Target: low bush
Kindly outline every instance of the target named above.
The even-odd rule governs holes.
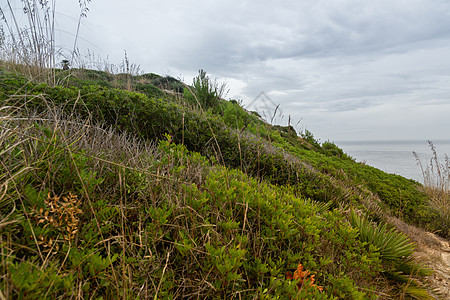
[[[216,108],[205,112],[179,102],[149,97],[141,93],[90,85],[68,88],[30,82],[19,76],[1,72],[0,95],[3,111],[1,143],[3,190],[0,206],[4,226],[0,226],[3,244],[2,270],[7,279],[2,289],[10,297],[53,298],[80,295],[87,298],[101,296],[175,298],[183,296],[205,298],[264,297],[328,299],[373,297],[393,291],[385,287],[404,279],[389,268],[379,243],[366,240],[355,222],[351,227],[344,212],[352,205],[378,217],[367,208],[398,209],[397,215],[414,222],[430,218],[420,208],[426,198],[417,188],[417,183],[339,157],[340,151],[330,143],[305,146],[306,141],[288,128],[274,128],[247,113],[236,103],[220,101]],[[30,280],[19,275],[29,271]],[[88,120],[98,121],[99,128]],[[298,288],[301,280],[308,284]]]
[[[366,294],[358,290],[358,286],[370,289],[380,267],[377,252],[367,248],[358,240],[356,232],[339,212],[327,211],[328,207],[293,195],[291,189],[258,181],[239,171],[211,165],[208,160],[172,142],[170,135],[156,147],[149,144],[140,144],[94,127],[90,129],[78,121],[59,120],[52,117],[47,121],[9,122],[16,127],[15,135],[3,136],[2,141],[4,167],[18,171],[11,178],[5,168],[2,172],[20,198],[9,198],[1,208],[1,213],[8,216],[1,228],[4,255],[1,260],[2,271],[6,276],[1,289],[8,298],[25,297],[30,299],[80,296],[85,297],[174,297],[186,296],[206,298],[251,297],[305,297],[325,299]],[[288,274],[295,271],[300,263],[311,273],[320,289],[311,284],[299,290],[298,285],[300,278],[290,278]],[[341,274],[348,274],[343,284]],[[88,142],[95,136],[95,143]]]
[[[5,85],[9,84],[4,99],[19,89],[31,96],[26,106],[32,110],[44,110],[48,106],[37,95],[44,94],[56,104],[83,117],[90,117],[122,131],[131,132],[151,140],[161,140],[166,133],[172,135],[175,142],[184,144],[189,150],[198,152],[232,168],[239,168],[253,175],[268,179],[275,184],[288,184],[299,187],[299,191],[308,197],[322,201],[344,199],[349,196],[344,182],[350,180],[353,186],[361,186],[364,195],[364,188],[376,194],[395,215],[404,217],[408,221],[430,229],[433,214],[423,208],[427,197],[424,192],[418,190],[418,184],[399,176],[385,173],[369,166],[363,166],[344,156],[344,159],[339,158],[340,149],[327,142],[320,145],[307,130],[303,137],[315,146],[311,149],[305,149],[303,141],[292,132],[288,133],[262,125],[235,103],[225,103],[225,111],[230,110],[235,111],[224,115],[211,113],[200,114],[196,111],[164,99],[149,98],[139,93],[113,89],[107,89],[97,86],[84,86],[78,90],[74,88],[51,87],[29,83],[18,77],[5,75]],[[248,122],[248,129],[259,137],[251,137],[233,129],[235,121],[239,126]],[[280,147],[302,162],[295,162],[273,147]],[[358,196],[352,193],[355,197],[353,201],[358,202]],[[326,157],[335,151],[338,155]],[[244,112],[249,119],[242,117]]]

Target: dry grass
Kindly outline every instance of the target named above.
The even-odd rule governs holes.
[[[255,216],[256,210],[244,199],[239,199],[228,209],[228,201],[202,215],[183,189],[189,186],[203,188],[205,192],[204,196],[219,194],[224,190],[228,193],[245,191],[245,184],[229,188],[223,183],[231,178],[230,170],[222,170],[226,174],[215,190],[214,185],[205,186],[204,177],[221,169],[196,162],[183,153],[177,152],[177,145],[171,144],[164,150],[156,145],[96,124],[90,120],[77,120],[75,113],[64,114],[49,103],[47,112],[37,115],[20,109],[13,101],[10,106],[4,109],[0,125],[1,149],[5,149],[1,160],[3,164],[1,176],[13,184],[18,172],[24,167],[33,179],[35,189],[44,197],[42,209],[24,205],[27,195],[20,194],[26,186],[17,185],[15,194],[8,188],[8,205],[19,204],[32,232],[32,237],[37,258],[32,263],[34,269],[44,269],[57,275],[80,271],[65,266],[75,259],[72,252],[90,249],[84,245],[77,233],[91,224],[98,238],[93,245],[88,245],[94,250],[83,258],[83,264],[88,265],[91,258],[99,256],[107,268],[86,279],[86,274],[79,275],[72,283],[79,298],[89,298],[85,285],[86,281],[96,282],[106,278],[117,298],[133,295],[144,298],[155,297],[164,297],[163,292],[168,290],[169,280],[177,279],[177,288],[174,292],[174,297],[206,297],[214,291],[213,282],[224,279],[215,273],[202,274],[203,278],[192,272],[202,259],[209,259],[217,250],[206,247],[218,237],[225,240],[230,233],[241,231],[239,223],[243,223],[242,232],[252,242],[247,249],[252,252],[252,257],[264,257],[265,249],[257,247],[257,240],[263,235],[264,217],[246,217],[251,213]],[[7,266],[18,251],[13,245],[18,239],[13,235],[1,234],[1,266],[5,271],[5,281],[11,280]],[[280,154],[289,162],[289,169],[304,169],[313,174],[314,168],[284,151]],[[275,155],[281,151],[269,142],[260,144],[261,152]],[[173,209],[179,213],[167,225],[162,216]],[[103,209],[117,212],[117,217],[105,221]],[[225,247],[230,247],[229,252],[239,254],[242,250],[231,241]],[[367,282],[361,283],[358,272],[348,274],[356,279],[361,286],[366,287],[373,283]],[[234,130],[233,134],[249,139],[256,136]],[[174,263],[174,258],[181,253],[187,255],[179,265]],[[7,217],[1,224],[5,226],[19,220]],[[63,263],[54,270],[45,267],[58,261]],[[5,284],[6,296],[16,294]],[[135,275],[145,278],[145,282],[132,281]],[[230,219],[228,212],[244,214],[242,219],[236,215]],[[197,235],[198,230],[209,227],[207,234]],[[340,187],[343,183],[331,180],[332,187]],[[99,177],[106,181],[97,184],[90,184]],[[350,196],[355,191],[349,186],[345,195]],[[256,294],[256,286],[249,284],[248,288]],[[246,291],[237,291],[231,294],[236,297]],[[228,231],[220,232],[223,226],[231,226]],[[105,233],[109,227],[115,228],[112,232]],[[241,169],[247,169],[245,161],[241,165]],[[136,259],[137,263],[128,263],[131,258]],[[36,232],[46,228],[51,232]],[[218,140],[210,141],[219,147]],[[82,183],[76,187],[71,181]],[[211,215],[218,221],[210,222]],[[310,278],[310,287],[316,283]],[[105,292],[105,298],[114,296]],[[338,258],[339,246],[334,255]],[[103,291],[93,291],[99,296]],[[235,289],[230,283],[228,289]],[[323,206],[325,212],[329,206]],[[332,235],[331,239],[340,237]],[[329,252],[325,247],[323,253]]]
[[[59,110],[49,110],[44,114],[21,115],[21,108],[13,105],[3,107],[0,122],[0,145],[1,165],[0,208],[11,207],[10,213],[2,216],[0,228],[11,228],[13,224],[21,222],[17,217],[17,210],[23,211],[30,228],[39,259],[33,262],[34,268],[43,268],[63,254],[64,261],[57,273],[64,272],[64,263],[70,256],[71,245],[79,243],[77,236],[79,229],[87,224],[86,215],[90,214],[92,219],[100,219],[98,208],[95,207],[93,192],[88,184],[89,178],[75,161],[82,157],[86,158],[86,165],[96,177],[112,177],[107,174],[116,173],[119,179],[105,183],[101,192],[102,198],[121,198],[120,203],[111,203],[107,206],[116,207],[120,212],[120,231],[114,236],[104,236],[101,227],[106,225],[97,220],[97,233],[101,238],[98,244],[108,256],[112,263],[111,245],[118,244],[122,245],[121,271],[111,267],[107,273],[118,288],[120,286],[124,289],[116,292],[124,296],[132,290],[139,295],[139,287],[133,287],[130,280],[132,276],[124,256],[140,258],[144,262],[150,259],[142,257],[153,252],[145,243],[146,235],[142,230],[137,238],[128,224],[130,217],[149,206],[157,206],[162,199],[171,199],[177,203],[181,187],[180,182],[200,184],[208,166],[185,161],[171,160],[161,163],[168,154],[158,150],[156,143],[142,141],[125,133],[120,134],[111,129],[103,129],[89,120],[80,120],[73,116],[63,115]],[[44,199],[45,206],[30,208],[25,202],[29,200],[23,195],[24,186],[16,179],[26,173],[40,182],[36,184],[39,193],[51,192]],[[73,180],[83,182],[81,189],[76,196],[73,190],[67,189],[62,195],[54,183],[61,180],[61,168],[59,158],[61,151],[70,160],[65,162],[73,167]],[[13,235],[1,233],[0,237],[1,241],[1,268],[6,271],[10,258],[18,254],[13,245],[18,242]],[[133,181],[128,172],[141,174],[139,191],[149,190],[147,195],[141,196],[134,192],[127,191],[129,182]],[[154,286],[158,287],[158,281],[143,288],[143,295],[154,292]],[[186,166],[183,171],[174,176],[173,172],[177,164]],[[11,295],[11,285],[7,283],[2,291],[7,295]],[[80,288],[77,294],[86,296],[86,291],[81,290],[82,282],[77,282],[75,286]],[[44,175],[40,174],[42,163],[49,168]],[[43,234],[35,232],[36,226],[48,230]],[[8,272],[2,278],[8,282]],[[168,262],[161,256],[161,264]]]
[[[72,63],[74,59],[79,30],[82,18],[86,17],[88,9],[87,4],[91,0],[79,1],[80,9],[80,13],[76,33],[74,39],[73,50],[69,52],[57,47],[56,34],[57,30],[56,9],[56,0],[48,1],[24,0],[19,4],[15,1],[6,0],[5,8],[0,8],[0,18],[4,26],[0,32],[0,49],[1,51],[0,62],[3,67],[11,71],[26,75],[33,80],[53,85],[57,85],[56,76],[56,67],[61,66],[60,61],[64,59]],[[25,17],[26,21],[22,21],[22,16],[17,14],[16,11],[22,11]]]
[[[13,214],[19,204],[31,229],[37,259],[31,263],[38,269],[42,269],[54,261],[63,261],[55,273],[60,274],[66,272],[65,263],[71,259],[72,243],[76,244],[78,231],[94,219],[99,240],[95,245],[96,251],[89,256],[105,253],[107,272],[87,280],[97,281],[104,275],[112,285],[117,297],[127,298],[127,293],[146,298],[160,296],[165,284],[165,274],[176,272],[179,287],[174,296],[189,296],[182,293],[197,288],[191,297],[208,295],[212,288],[212,278],[199,280],[191,271],[192,261],[177,270],[173,269],[173,259],[178,249],[188,249],[196,261],[199,254],[205,256],[205,248],[201,246],[210,244],[214,236],[220,236],[216,225],[210,224],[184,200],[183,187],[190,185],[202,186],[204,178],[212,168],[177,153],[175,148],[170,147],[164,151],[154,144],[94,123],[90,120],[78,120],[74,113],[66,115],[48,104],[49,110],[41,114],[21,113],[21,108],[13,103],[2,110],[3,116],[0,123],[0,147],[2,156],[0,177],[5,183],[0,186],[0,205],[11,207],[11,212],[0,221],[0,229],[19,221]],[[43,194],[45,207],[31,209],[24,204],[26,196],[21,193],[26,186],[21,186],[14,180],[26,172],[30,173],[39,194]],[[167,202],[181,212],[171,223],[160,227],[161,232],[155,234],[153,230],[145,227],[145,220],[165,213]],[[8,259],[16,254],[14,235],[1,235],[1,266],[9,265]],[[248,236],[261,236],[259,216],[258,225],[247,217],[247,212],[252,210],[246,202],[241,209],[245,211],[243,231],[248,230]],[[110,224],[102,223],[101,209],[106,208],[118,212],[118,217],[114,219],[115,231],[111,235],[102,234]],[[330,179],[330,184],[333,188],[340,187],[346,191],[341,195],[332,195],[333,201],[348,197],[357,191],[337,180]],[[290,169],[302,168],[313,174],[314,168],[298,159],[288,160]],[[179,235],[184,235],[185,246],[180,244],[181,239],[174,241],[165,237],[165,233],[173,229],[180,230]],[[142,285],[132,281],[135,274],[152,274],[163,271],[160,277],[150,275]],[[261,150],[274,155],[280,151],[270,141],[261,144]],[[218,161],[224,161],[215,133],[208,122],[213,137],[210,141],[217,146],[216,156]],[[75,279],[74,289],[80,298],[88,296],[82,288],[83,280]],[[193,233],[197,227],[211,227],[207,234],[195,239]],[[224,224],[229,221],[221,210],[209,212]],[[34,231],[37,226],[52,230],[48,236]],[[97,178],[103,178],[100,191],[92,192],[98,184],[90,184]],[[195,228],[189,229],[191,219],[198,218],[203,221]],[[121,249],[115,258],[110,248],[118,245]],[[64,167],[72,172],[64,179],[60,178]],[[130,266],[127,258],[136,258],[139,263]],[[205,113],[194,93],[200,115]],[[235,130],[233,134],[247,138],[246,134]],[[241,157],[241,170],[249,169]],[[71,180],[82,183],[74,190]],[[6,295],[13,294],[6,283]],[[283,151],[281,155],[285,158],[293,156]],[[225,181],[229,180],[228,170],[225,170]],[[66,167],[61,166],[61,152]],[[130,89],[129,81],[125,81],[125,88]],[[254,249],[257,256],[265,254]],[[131,72],[126,58],[127,73]],[[149,217],[149,211],[153,212],[156,216]],[[5,271],[5,282],[10,279]],[[45,163],[45,175],[41,172]],[[371,206],[379,208],[375,202]],[[161,252],[157,247],[165,247]],[[309,284],[314,287],[314,279]],[[293,171],[292,176],[299,175]],[[106,294],[106,298],[114,296]]]
[[[424,183],[424,190],[429,198],[429,206],[436,214],[439,218],[439,222],[441,234],[446,237],[450,236],[450,162],[449,157],[445,154],[442,161],[439,157],[436,148],[430,140],[429,145],[432,152],[432,156],[427,166],[423,165],[417,153],[413,152],[417,162],[420,167],[422,172]]]

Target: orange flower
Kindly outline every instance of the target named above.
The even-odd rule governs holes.
[[[295,271],[293,275],[289,272],[288,273],[286,277],[286,279],[295,280],[300,280],[297,284],[298,288],[301,290],[303,286],[308,287],[313,287],[321,291],[323,291],[323,287],[322,286],[318,286],[314,284],[315,280],[315,275],[311,275],[311,273],[307,270],[303,270],[303,266],[300,262],[296,271]],[[311,276],[308,278],[309,274]]]

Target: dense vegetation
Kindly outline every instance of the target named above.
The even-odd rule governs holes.
[[[418,183],[356,162],[330,141],[319,143],[309,131],[297,134],[292,127],[272,126],[244,108],[236,101],[227,101],[221,98],[223,87],[210,80],[202,70],[194,80],[193,86],[186,86],[174,78],[148,74],[133,76],[126,74],[115,75],[91,70],[55,71],[55,86],[31,80],[0,68],[1,126],[0,130],[1,192],[0,204],[1,266],[3,277],[0,290],[6,298],[181,298],[348,299],[408,297],[429,298],[425,277],[430,272],[411,259],[415,246],[403,235],[385,223],[388,216],[395,216],[417,226],[449,236],[436,211],[428,207],[427,196]]]

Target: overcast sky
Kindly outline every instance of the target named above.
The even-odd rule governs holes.
[[[86,49],[112,63],[121,63],[126,49],[130,61],[140,66],[141,70],[180,78],[190,85],[199,68],[205,70],[210,77],[227,82],[230,90],[226,97],[242,100],[245,107],[270,116],[279,103],[277,122],[286,126],[290,115],[292,125],[298,130],[306,128],[322,141],[389,139],[450,139],[450,0],[381,0],[373,1],[359,0],[279,0],[275,1],[213,0],[175,0],[157,1],[135,0],[93,0],[88,6],[90,10],[80,29],[79,49],[85,53]],[[79,11],[78,1],[62,0],[56,6],[61,47],[71,48]]]

